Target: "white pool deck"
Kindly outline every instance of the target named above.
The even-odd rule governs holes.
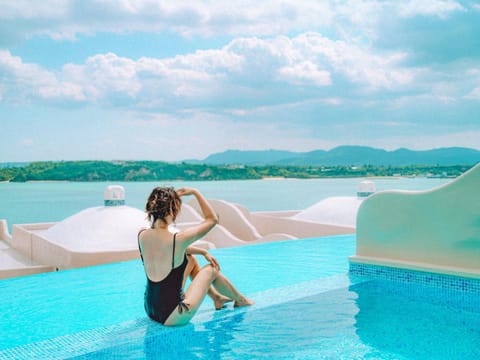
[[[0,241],[0,278],[7,278],[34,274],[43,272],[47,272],[55,270],[51,266],[47,266],[39,264],[29,258],[17,250],[13,248],[7,243],[4,241]]]
[[[12,234],[9,234],[7,220],[0,220],[0,279],[53,271],[135,259],[139,257],[136,235],[139,229],[149,226],[145,220],[145,215],[141,210],[124,206],[108,206],[89,208],[57,223],[12,224]],[[275,212],[251,212],[242,205],[234,204],[221,200],[210,199],[211,204],[219,215],[220,221],[218,225],[195,245],[205,248],[219,248],[274,241],[355,233],[356,212],[364,198],[350,197],[327,198],[304,210],[279,211]],[[176,224],[177,228],[181,229],[201,220],[198,205],[194,201],[184,204]]]

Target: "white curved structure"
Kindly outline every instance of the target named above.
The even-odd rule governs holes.
[[[245,207],[221,200],[208,200],[219,216],[219,225],[203,239],[209,241],[216,247],[222,247],[273,241],[353,233],[355,229],[355,220],[357,211],[362,199],[355,197],[338,197],[326,199],[303,211],[273,212],[266,212],[250,213]],[[193,198],[188,204],[198,211],[200,211],[198,204]]]
[[[124,206],[113,206],[111,207],[96,207],[86,209],[54,225],[44,232],[42,236],[51,242],[75,252],[122,251],[131,250],[132,246],[137,246],[136,239],[137,234],[140,229],[149,225],[145,218],[145,213],[135,208]]]
[[[105,206],[86,209],[58,223],[12,225],[12,235],[8,241],[10,250],[17,251],[35,264],[42,264],[52,269],[65,269],[133,259],[138,257],[137,233],[140,228],[148,226],[144,212],[124,205],[125,193],[121,186],[109,186],[105,191]]]
[[[43,271],[89,266],[104,263],[134,259],[139,257],[137,238],[138,230],[150,226],[143,211],[125,205],[125,192],[121,186],[108,186],[104,194],[105,206],[86,209],[58,223],[28,224],[13,225],[12,235],[5,245],[10,254],[13,251],[25,259],[23,269],[43,264]],[[358,206],[358,198],[335,198],[325,200],[301,212],[297,211],[263,212],[251,213],[243,206],[220,200],[209,200],[220,219],[219,224],[194,245],[208,249],[246,245],[247,244],[351,233],[355,231],[351,219]],[[184,203],[175,225],[179,230],[203,220],[197,201],[193,199],[188,203]],[[3,269],[0,265],[0,277],[17,276],[24,274],[19,271],[6,272],[12,270],[11,261]],[[4,234],[7,226],[5,221],[1,223]],[[36,272],[42,271],[37,267]],[[7,254],[6,250],[1,254]]]
[[[181,210],[177,217],[176,222],[180,223],[199,222],[203,220],[202,216],[189,204],[183,203],[181,209]]]
[[[357,212],[359,207],[365,198],[358,197],[332,197],[323,200],[293,216],[292,219],[311,221],[318,223],[342,226],[345,227],[355,228]]]
[[[2,241],[11,240],[11,236],[8,230],[8,226],[6,220],[2,219],[0,221],[0,241]]]
[[[105,206],[89,208],[71,216],[60,222],[53,224],[46,224],[42,227],[32,228],[32,225],[20,226],[13,225],[13,246],[27,254],[32,259],[39,263],[48,265],[58,269],[64,269],[87,266],[118,261],[131,260],[139,257],[138,253],[137,234],[140,229],[149,226],[144,211],[123,205],[124,201],[124,191],[118,187],[108,187],[105,193]]]
[[[243,211],[233,204],[220,200],[215,200],[209,199],[210,204],[218,215],[219,219],[219,224],[229,229],[229,232],[236,237],[244,240],[245,241],[252,241],[261,238],[262,236],[246,217]],[[193,199],[188,203],[198,211],[200,211],[198,203]]]
[[[358,211],[357,222],[357,252],[350,260],[355,263],[363,263],[432,271],[480,278],[480,163],[448,184],[429,191],[416,192],[398,191],[386,191],[378,193],[366,199]]]
[[[9,232],[7,222],[4,220],[0,220],[0,279],[12,277],[30,275],[40,273],[54,271],[53,267],[41,264],[31,259],[28,255],[12,246],[12,237]]]
[[[270,233],[263,235],[258,231],[251,221],[253,215],[244,207],[240,205],[234,204],[221,200],[209,199],[209,202],[219,217],[219,224],[214,228],[202,239],[203,243],[196,243],[195,246],[205,246],[206,243],[211,248],[218,248],[245,245],[248,244],[283,240],[296,239],[296,236],[283,233]],[[201,220],[202,218],[199,213],[200,209],[198,203],[195,199],[191,199],[188,203],[182,205],[182,213],[184,213],[184,206],[187,210],[188,214],[183,214],[177,221],[177,227],[183,228]],[[182,220],[188,220],[188,222],[179,222]]]

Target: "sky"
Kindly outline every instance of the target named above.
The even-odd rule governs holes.
[[[211,154],[231,149],[246,150],[274,149],[301,152],[319,149],[328,150],[341,145],[361,145],[390,150],[401,148],[421,150],[443,147],[467,147],[480,149],[480,2],[447,0],[397,1],[331,1],[287,0],[237,1],[69,0],[17,1],[0,0],[0,162],[55,160],[146,160],[174,161],[205,158]]]

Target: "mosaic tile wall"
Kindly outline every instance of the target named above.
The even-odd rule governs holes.
[[[363,264],[351,262],[349,271],[351,275],[377,279],[399,281],[407,283],[429,286],[464,292],[477,293],[480,295],[480,279],[476,279],[436,273],[427,272],[405,269],[369,264]]]

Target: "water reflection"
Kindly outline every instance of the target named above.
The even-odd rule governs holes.
[[[410,359],[480,359],[480,310],[478,296],[444,290],[401,283],[382,281],[372,281],[349,287],[351,291],[357,294],[356,304],[359,312],[355,315],[355,324],[356,332],[362,343],[382,354],[389,354]]]
[[[147,326],[143,346],[143,351],[145,359],[158,359],[164,356],[173,359],[221,359],[225,353],[235,353],[236,333],[240,329],[246,313],[241,312],[232,316],[224,317],[218,320],[209,321],[199,325],[189,324],[179,327],[167,328],[153,322]]]
[[[436,289],[429,289],[397,283],[370,281],[266,307],[252,307],[245,311],[228,309],[216,312],[211,321],[172,328],[165,327],[152,321],[146,321],[141,333],[134,333],[130,342],[95,353],[96,357],[167,359],[253,359],[267,357],[277,359],[312,359],[337,358],[360,359],[368,358],[391,359],[480,359],[480,300],[478,296],[467,296]]]
[[[277,358],[297,357],[303,353],[309,356],[333,356],[340,353],[350,339],[355,338],[354,316],[358,310],[355,304],[356,295],[345,288],[327,293],[306,297],[282,304],[260,309],[252,309],[230,316],[226,316],[198,325],[189,325],[174,329],[175,333],[158,332],[158,325],[154,324],[148,329],[145,337],[143,351],[146,358],[158,358],[163,354],[168,354],[169,358],[188,359],[222,359],[229,358],[240,359],[261,358],[267,356]]]

